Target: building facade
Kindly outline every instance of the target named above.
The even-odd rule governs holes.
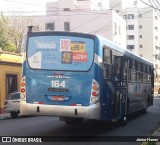
[[[79,32],[98,34],[105,37],[123,47],[126,48],[126,24],[125,20],[118,15],[115,11],[107,9],[109,5],[108,4],[109,1],[103,2],[105,1],[99,0],[94,1],[92,0],[58,0],[57,2],[53,2],[47,3],[46,8],[46,12],[47,16],[45,16],[49,19],[45,24],[45,29],[48,30],[66,31]]]
[[[22,72],[22,64],[21,55],[17,54],[10,53],[0,50],[0,81],[1,79],[0,88],[0,114],[3,113],[4,113],[4,104],[5,100],[10,93],[15,91],[19,91],[20,87],[20,84]]]
[[[155,71],[155,92],[157,92],[157,91],[160,86],[160,41],[159,43],[160,37],[160,16],[155,12],[153,8],[147,7],[149,8],[135,8],[127,9],[123,14],[124,19],[126,20],[127,28],[127,49],[141,56],[154,63]]]
[[[48,2],[46,5],[46,14],[48,15],[40,16],[23,16],[23,21],[18,17],[9,17],[11,25],[15,26],[19,26],[16,23],[21,21],[22,26],[20,27],[25,27],[26,29],[28,25],[32,25],[36,26],[37,30],[46,31],[44,30],[55,31],[67,31],[78,32],[87,33],[98,34],[109,39],[109,40],[113,41],[118,45],[123,47],[126,48],[126,23],[124,19],[120,16],[113,10],[106,9],[108,5],[103,2],[104,3],[100,2],[103,0],[97,0],[97,2],[96,2],[92,0],[59,0],[56,2]]]
[[[123,7],[124,5],[124,0],[110,0],[110,4],[116,4],[120,3],[121,7],[117,7],[113,8],[116,12],[126,20],[126,37],[127,49],[141,56],[150,61],[154,64],[155,70],[155,91],[156,93],[159,87],[160,89],[160,41],[159,43],[160,37],[160,17],[155,10],[151,7],[146,7],[141,1],[135,0],[131,0],[127,1],[126,6],[127,7]],[[142,8],[139,7],[144,7]]]

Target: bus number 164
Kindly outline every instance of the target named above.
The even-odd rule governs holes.
[[[51,86],[54,88],[59,88],[60,87],[65,88],[65,81],[53,80],[51,82]]]

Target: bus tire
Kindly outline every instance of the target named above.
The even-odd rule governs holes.
[[[18,116],[18,112],[11,112],[10,114],[12,119],[16,119]]]
[[[67,125],[76,124],[82,123],[83,119],[84,118],[75,118],[77,119],[73,119],[65,120],[65,122]]]
[[[122,126],[126,125],[127,121],[127,119],[126,115],[122,115],[120,119],[118,119],[118,126]]]
[[[146,102],[146,106],[145,107],[142,111],[143,114],[147,113],[147,110],[149,106],[149,97],[147,93],[145,92],[144,91],[143,96],[145,96],[147,98]]]

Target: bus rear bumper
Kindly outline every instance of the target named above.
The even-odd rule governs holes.
[[[77,118],[94,119],[99,120],[100,118],[100,103],[95,104],[88,106],[64,106],[52,105],[38,104],[34,104],[26,103],[25,101],[21,101],[20,108],[20,114],[23,115],[36,115],[38,116],[45,115],[59,117],[73,117]]]

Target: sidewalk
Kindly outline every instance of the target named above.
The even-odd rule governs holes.
[[[155,132],[154,132],[152,136],[156,137],[157,135],[159,139],[160,135],[160,125]],[[160,139],[157,143],[156,141],[156,145],[160,145]]]
[[[160,137],[160,125],[159,127],[157,127],[156,131],[151,135],[156,137],[156,136]],[[153,97],[157,97],[160,98],[160,95],[158,94],[157,94]],[[160,139],[157,143],[156,141],[156,145],[160,145]]]
[[[0,120],[3,120],[7,118],[10,118],[10,113],[3,113],[5,114],[0,114]]]

